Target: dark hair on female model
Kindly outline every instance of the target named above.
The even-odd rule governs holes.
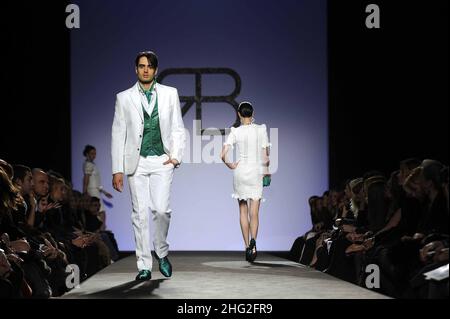
[[[86,156],[87,156],[87,155],[91,150],[95,150],[96,148],[94,146],[87,144],[89,145],[86,145],[83,151],[83,155]]]
[[[158,66],[158,58],[156,54],[154,52],[150,51],[145,51],[137,54],[135,61],[135,66],[138,67],[139,61],[141,57],[146,57],[150,66],[156,69]]]
[[[238,108],[238,112],[242,117],[247,118],[252,116],[253,114],[253,109],[252,105],[248,102],[243,102],[241,103],[240,103]]]

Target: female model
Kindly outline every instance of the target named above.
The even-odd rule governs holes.
[[[99,216],[103,223],[102,230],[106,229],[105,219],[106,219],[104,203],[101,199],[101,192],[108,198],[112,198],[111,194],[103,189],[101,182],[99,171],[94,161],[96,157],[96,150],[94,146],[90,145],[86,145],[83,154],[86,158],[85,162],[83,164],[83,171],[84,175],[83,182],[83,194],[88,194],[89,196],[98,198],[100,201],[100,209]]]
[[[256,244],[259,222],[258,216],[259,212],[260,200],[265,201],[262,197],[263,183],[263,179],[270,178],[269,169],[269,149],[270,145],[265,124],[254,124],[253,111],[252,105],[248,102],[242,102],[238,108],[238,115],[242,124],[238,128],[231,127],[231,131],[223,147],[221,157],[226,166],[233,170],[234,174],[233,184],[234,190],[232,197],[238,200],[240,215],[240,224],[246,249],[246,260],[250,262],[254,261],[257,255]],[[236,143],[238,147],[239,161],[230,164],[226,159],[228,152]]]

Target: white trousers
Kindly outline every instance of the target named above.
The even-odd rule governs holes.
[[[167,238],[171,215],[170,202],[170,191],[174,170],[174,166],[172,163],[164,165],[162,164],[169,159],[168,155],[164,154],[159,156],[140,157],[137,169],[133,175],[129,175],[128,178],[132,202],[132,223],[134,232],[136,247],[137,266],[138,270],[152,270],[152,260],[150,238],[149,207],[152,211],[154,226],[153,243],[154,249],[157,255],[162,258],[168,255],[169,245]]]

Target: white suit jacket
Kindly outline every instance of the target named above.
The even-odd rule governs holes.
[[[133,87],[117,94],[116,98],[115,111],[112,127],[112,143],[111,147],[112,159],[112,173],[124,173],[131,176],[136,171],[140,155],[140,151],[144,128],[144,117],[138,82]],[[155,89],[158,97],[158,109],[161,134],[164,150],[171,158],[181,162],[185,145],[185,137],[184,124],[182,118],[179,98],[177,89],[156,83]]]

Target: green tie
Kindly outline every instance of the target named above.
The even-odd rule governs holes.
[[[147,99],[149,105],[150,104],[152,93],[153,95],[153,92],[156,81],[153,81],[152,85],[151,86],[147,91],[141,86],[141,88]]]
[[[144,93],[147,98],[148,103],[150,104],[152,92],[152,88],[147,91],[144,91]]]

